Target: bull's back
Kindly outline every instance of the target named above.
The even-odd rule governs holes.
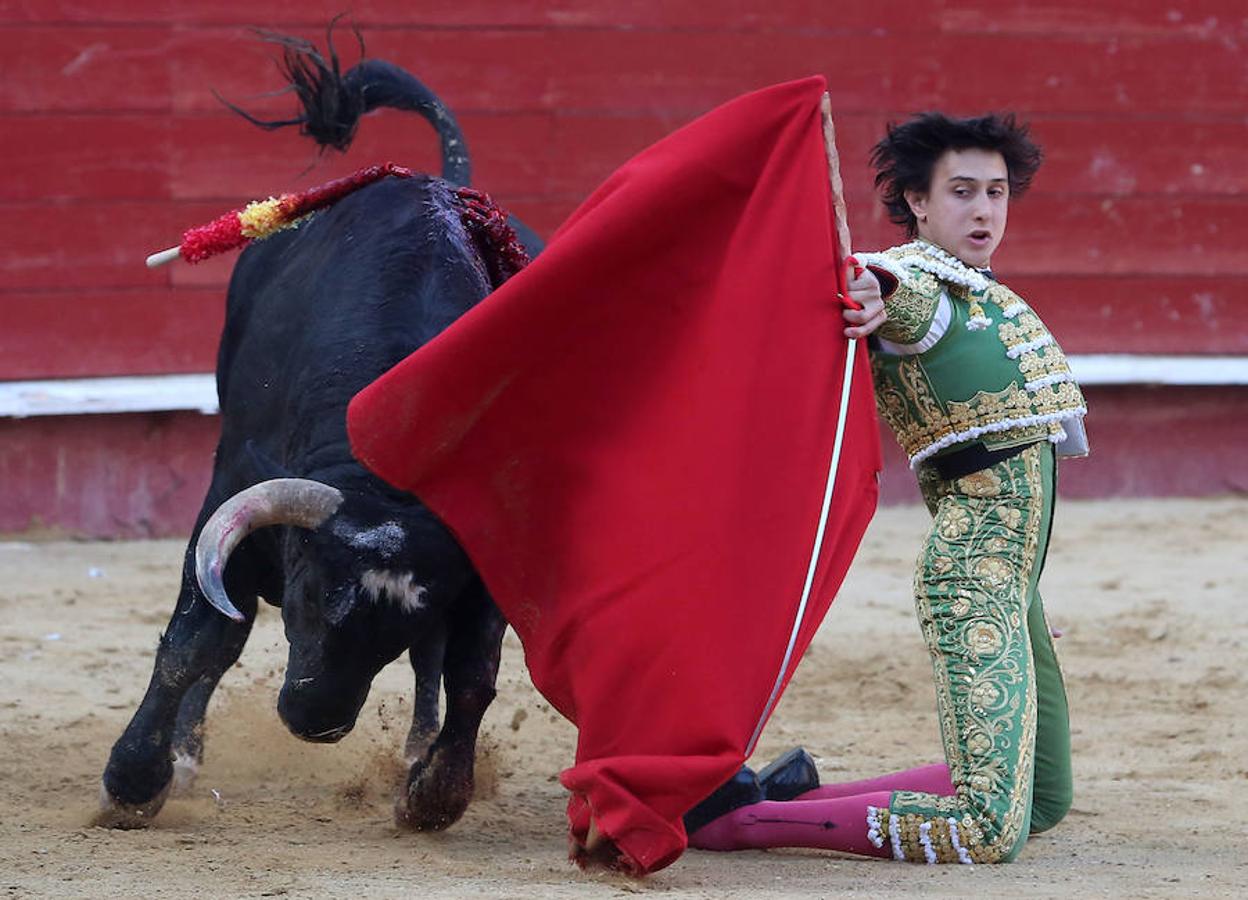
[[[243,420],[244,428],[262,426],[276,416],[330,414],[343,409],[355,393],[441,331],[489,292],[488,278],[462,225],[451,190],[441,180],[424,177],[407,179],[389,178],[360,190],[296,228],[251,245],[240,257],[230,284],[225,327],[218,357],[218,385],[224,417]]]

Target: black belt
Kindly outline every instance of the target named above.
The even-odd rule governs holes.
[[[1032,442],[999,450],[990,450],[982,443],[975,443],[954,452],[928,460],[927,464],[933,467],[941,479],[948,481],[988,468],[995,464],[1015,456],[1036,442]]]

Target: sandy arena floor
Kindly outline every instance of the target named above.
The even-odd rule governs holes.
[[[1076,806],[1063,826],[1030,842],[1015,865],[971,869],[890,864],[814,852],[687,853],[677,864],[641,883],[615,874],[581,872],[565,861],[564,796],[555,774],[571,761],[575,734],[530,687],[515,636],[507,636],[499,697],[485,720],[477,799],[461,823],[441,835],[397,831],[389,812],[410,700],[410,673],[402,660],[380,676],[356,731],[337,747],[303,745],[285,732],[273,711],[286,653],[278,613],[267,607],[238,668],[228,674],[209,714],[207,761],[189,796],[172,799],[151,828],[124,833],[91,826],[104,759],[147,685],[156,638],[171,610],[182,550],[177,543],[0,542],[0,783],[8,812],[0,820],[0,895],[10,897],[400,897],[616,897],[648,893],[674,897],[820,897],[864,893],[887,897],[1247,897],[1248,873],[1248,499],[1071,503],[1061,506],[1044,587],[1051,619],[1065,634],[1059,642],[1074,710]],[[940,758],[928,664],[907,597],[911,565],[926,517],[914,508],[881,511],[855,568],[762,741],[761,758],[801,742],[818,755],[825,780],[857,778]]]

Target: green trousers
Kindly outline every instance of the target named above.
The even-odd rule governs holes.
[[[1065,816],[1072,799],[1068,710],[1065,689],[1037,585],[1046,554],[1055,494],[1056,463],[1051,445],[1043,441],[987,469],[946,482],[925,466],[919,483],[934,520],[916,571],[915,596],[918,619],[932,660],[942,738],[955,794],[951,797],[911,792],[893,792],[888,807],[869,811],[873,841],[891,843],[894,857],[919,862],[1003,863],[1015,857],[1030,834],[1050,828]]]

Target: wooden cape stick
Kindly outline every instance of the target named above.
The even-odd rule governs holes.
[[[781,693],[785,674],[789,668],[803,622],[822,548],[843,445],[855,358],[857,354],[857,338],[850,338],[848,343],[834,443],[819,522],[805,582],[789,641],[774,686],[746,748],[746,758],[752,755],[763,728]],[[852,252],[841,176],[829,95],[825,91],[820,104],[823,136],[829,171],[829,178],[834,222],[841,258],[838,262],[842,265]]]
[[[839,156],[835,141],[835,129],[831,111],[830,95],[825,91],[821,99],[821,112],[825,149],[828,161],[834,220],[837,237],[843,259],[852,255],[851,239],[848,225],[843,183],[840,170]]]

